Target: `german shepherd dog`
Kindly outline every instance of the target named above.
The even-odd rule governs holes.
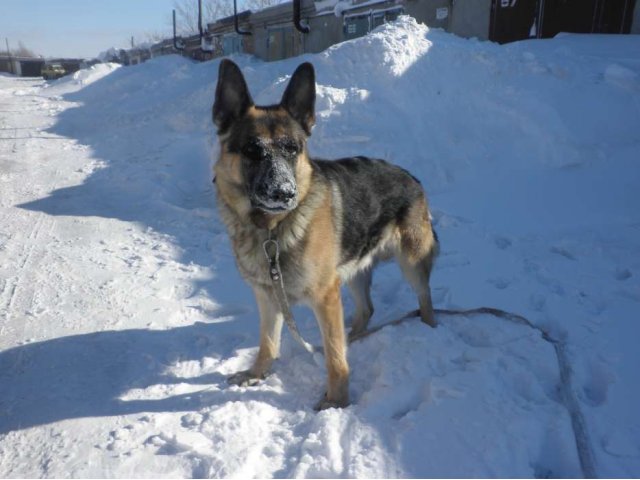
[[[283,311],[276,297],[263,244],[270,237],[279,242],[281,271],[285,291],[291,304],[301,302],[312,307],[321,331],[328,375],[328,387],[316,410],[349,405],[348,368],[341,296],[341,283],[346,282],[354,298],[356,309],[352,323],[351,336],[363,332],[373,312],[370,291],[372,269],[378,261],[395,257],[408,281],[417,294],[422,322],[435,327],[429,282],[431,268],[438,250],[438,242],[432,226],[428,204],[420,182],[405,170],[381,160],[359,157],[329,161],[309,158],[306,142],[315,122],[315,72],[311,63],[303,63],[295,71],[278,105],[255,106],[243,76],[236,63],[225,59],[220,64],[212,116],[217,129],[221,151],[214,168],[218,207],[229,234],[239,271],[254,291],[260,314],[260,346],[253,367],[229,377],[229,383],[246,386],[255,384],[267,375],[274,359],[279,355]]]

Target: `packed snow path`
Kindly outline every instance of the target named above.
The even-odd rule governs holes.
[[[249,366],[258,342],[257,311],[250,290],[239,279],[225,233],[215,211],[210,162],[216,147],[209,116],[218,63],[195,64],[170,56],[125,69],[103,64],[54,82],[0,76],[0,477],[206,477],[581,476],[581,469],[553,348],[535,330],[488,316],[441,318],[436,330],[415,322],[385,329],[350,347],[352,406],[318,413],[310,408],[323,392],[324,368],[285,333],[283,351],[272,375],[256,388],[228,387],[226,375]],[[640,310],[640,215],[638,209],[640,174],[640,43],[637,37],[574,36],[502,47],[456,38],[404,19],[369,36],[303,59],[312,61],[318,70],[318,121],[310,145],[313,154],[330,157],[357,153],[382,156],[408,168],[423,182],[430,196],[443,248],[434,276],[434,298],[439,308],[459,308],[490,305],[519,313],[565,342],[567,359],[574,371],[573,392],[585,418],[598,476],[639,476],[640,456],[638,314]],[[415,307],[415,299],[394,265],[380,267],[374,278],[375,325]],[[275,102],[300,58],[271,64],[238,57],[257,102]],[[320,337],[309,310],[294,310],[303,335],[317,345]]]

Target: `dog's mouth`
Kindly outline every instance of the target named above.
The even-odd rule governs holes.
[[[274,202],[270,201],[266,202],[259,199],[254,198],[251,202],[253,208],[258,209],[266,213],[273,214],[288,212],[296,208],[297,204],[297,199],[295,199],[286,203],[280,202]]]

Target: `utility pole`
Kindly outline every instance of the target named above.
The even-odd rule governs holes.
[[[6,37],[5,37],[7,52],[10,73],[14,74],[13,67],[12,59],[11,56],[11,52],[9,46],[8,38]]]
[[[131,47],[133,48],[135,46],[134,41],[134,36],[131,36]]]

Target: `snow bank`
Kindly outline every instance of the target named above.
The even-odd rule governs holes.
[[[60,95],[74,91],[78,89],[89,85],[97,81],[110,74],[122,65],[113,63],[100,63],[80,70],[70,75],[64,76],[46,85],[49,89],[47,93]]]
[[[385,329],[350,348],[352,406],[315,414],[310,408],[323,392],[324,370],[285,334],[282,356],[272,375],[256,388],[228,387],[224,376],[249,366],[258,342],[257,310],[250,291],[238,277],[226,235],[215,211],[210,165],[218,150],[210,118],[219,61],[197,64],[171,55],[128,68],[102,67],[38,92],[42,108],[25,116],[33,125],[48,110],[54,120],[41,144],[24,143],[22,164],[8,164],[4,185],[30,184],[30,190],[9,189],[2,207],[10,233],[0,237],[0,252],[7,260],[2,309],[9,316],[0,356],[0,404],[0,476],[363,477],[580,477],[582,472],[552,346],[533,329],[490,317],[442,317],[435,331],[416,322]],[[258,104],[277,102],[296,65],[311,60],[317,69],[317,123],[310,141],[311,154],[327,158],[357,154],[384,157],[413,171],[428,191],[443,249],[431,283],[438,308],[493,306],[520,313],[565,342],[574,377],[572,388],[585,418],[598,476],[640,475],[640,420],[637,383],[640,246],[638,199],[640,144],[640,40],[637,36],[575,35],[503,46],[455,37],[403,18],[364,37],[335,46],[323,53],[267,64],[248,57],[236,57]],[[373,277],[374,325],[415,307],[415,298],[396,267],[385,264]],[[317,344],[321,340],[310,311],[295,310],[303,336]],[[4,78],[0,92],[12,101],[32,101],[11,93],[12,81]],[[24,269],[41,260],[29,278]],[[30,235],[24,225],[42,225]],[[347,315],[354,309],[346,298]]]
[[[121,65],[113,63],[100,63],[81,70],[72,74],[71,78],[76,82],[83,86],[88,85],[98,80],[111,73],[116,69],[121,67]]]

